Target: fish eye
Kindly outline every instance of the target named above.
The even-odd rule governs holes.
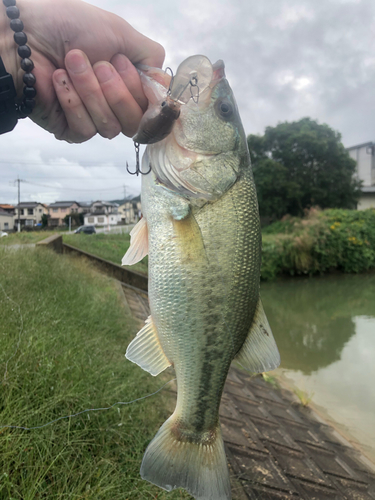
[[[233,112],[233,107],[231,103],[229,101],[223,100],[218,103],[217,109],[221,117],[225,119],[228,119],[232,116]]]
[[[161,107],[164,107],[166,105],[166,101],[164,101],[161,103]]]

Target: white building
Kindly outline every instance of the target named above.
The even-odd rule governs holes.
[[[92,202],[89,213],[85,214],[84,219],[84,225],[90,225],[100,226],[117,225],[121,220],[121,216],[118,212],[119,205],[116,203],[101,201],[97,201],[93,203]]]
[[[362,190],[361,188],[362,194],[357,205],[357,209],[361,210],[369,208],[375,208],[375,142],[368,142],[347,148],[349,155],[357,162],[357,168],[356,172],[359,179],[363,181]]]
[[[4,232],[10,231],[14,229],[14,215],[0,208],[0,231],[6,231]]]

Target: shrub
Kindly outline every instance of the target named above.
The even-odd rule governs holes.
[[[262,279],[271,279],[281,274],[320,274],[334,270],[357,273],[366,271],[375,267],[375,209],[361,211],[338,209],[329,209],[322,211],[315,209],[310,209],[306,213],[304,218],[286,216],[280,221],[276,222],[265,229],[263,234],[262,273]]]

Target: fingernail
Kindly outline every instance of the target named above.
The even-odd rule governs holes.
[[[68,54],[66,58],[66,65],[69,71],[76,74],[84,72],[87,69],[88,65],[87,61],[84,55],[78,52],[73,52],[69,54]]]
[[[105,64],[100,64],[94,68],[94,71],[99,83],[104,83],[113,78],[113,74],[112,69],[109,65]]]
[[[129,66],[129,60],[125,55],[121,54],[117,54],[112,58],[111,62],[119,73],[128,70]]]

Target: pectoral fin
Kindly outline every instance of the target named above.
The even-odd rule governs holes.
[[[126,358],[140,366],[144,370],[149,372],[151,375],[156,376],[172,364],[171,363],[166,356],[160,343],[156,329],[151,316],[149,316],[144,326],[129,345],[126,352]]]
[[[263,308],[261,300],[259,299],[251,328],[247,337],[241,349],[235,359],[242,366],[246,369],[254,373],[260,373],[272,370],[278,367],[280,363],[280,357],[277,346]]]
[[[122,260],[122,265],[132,265],[142,260],[148,253],[148,232],[146,219],[143,217],[135,226],[130,233],[131,241],[130,246]]]

